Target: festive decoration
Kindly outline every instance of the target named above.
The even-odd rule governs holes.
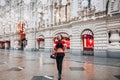
[[[25,23],[22,21],[21,20],[18,24],[18,27],[17,32],[19,33],[20,37],[21,40],[25,38],[25,28],[24,30],[25,26]]]
[[[89,50],[93,49],[94,47],[94,40],[93,36],[88,34],[84,34],[83,36],[82,34],[83,45],[84,43],[84,49]]]
[[[37,41],[44,41],[44,38],[37,38]]]
[[[70,49],[70,38],[69,38],[65,36],[64,35],[64,39],[66,46],[67,49]],[[57,37],[54,37],[53,39],[54,43],[53,45],[54,47],[57,43]]]
[[[25,23],[22,21],[21,20],[18,24],[18,30],[19,34],[20,34],[24,33],[24,29]]]

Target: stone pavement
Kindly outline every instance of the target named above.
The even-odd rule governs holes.
[[[55,60],[49,58],[50,53],[42,52],[37,52],[17,51],[11,50],[3,51],[5,50],[0,50],[0,80],[57,80],[58,77],[57,72],[56,64]],[[63,70],[62,79],[60,80],[120,80],[120,59],[110,58],[104,58],[89,56],[85,56],[75,55],[68,53],[66,53],[66,55],[64,59],[63,66]]]

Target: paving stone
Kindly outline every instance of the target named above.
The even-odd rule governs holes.
[[[84,68],[82,67],[70,67],[70,70],[73,71],[84,71]]]
[[[53,76],[35,76],[31,79],[34,80],[53,80]]]
[[[53,65],[55,63],[43,63],[43,65]]]
[[[26,59],[26,61],[36,61],[36,59]]]
[[[0,65],[4,65],[6,63],[4,62],[0,62]]]
[[[18,59],[23,59],[23,57],[14,57]]]
[[[8,71],[20,71],[24,68],[22,67],[13,67],[7,70]]]

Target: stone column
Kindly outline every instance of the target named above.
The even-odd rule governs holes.
[[[120,32],[120,31],[116,29],[117,30],[110,30],[110,38],[109,39],[110,43],[108,47],[108,57],[115,57],[120,58],[120,53],[119,55],[120,51],[120,34],[119,36]]]
[[[13,38],[14,38],[13,43],[14,49],[20,49],[21,46],[19,44],[20,36],[17,34],[15,34]]]
[[[19,49],[20,47],[18,40],[14,40],[14,49]]]
[[[119,50],[120,48],[120,34],[119,36],[120,31],[118,30],[110,30],[110,39],[109,37],[110,44],[108,48],[110,49],[108,50]]]
[[[8,43],[6,41],[5,43],[5,49],[9,48],[8,47]]]
[[[45,42],[44,40],[45,45],[44,48],[45,46],[45,51],[50,51],[53,47],[53,40],[52,42],[53,38],[51,36],[51,31],[46,31],[45,34],[46,34],[45,37]]]
[[[27,44],[25,48],[23,49],[26,50],[33,50],[37,49],[37,40],[35,40],[35,33],[31,32],[26,34]]]
[[[14,49],[14,38],[15,37],[11,36],[10,43],[11,49]]]
[[[50,37],[46,37],[45,40],[45,49],[46,51],[50,51],[50,49],[54,48],[51,46],[53,46],[52,42],[52,38]]]

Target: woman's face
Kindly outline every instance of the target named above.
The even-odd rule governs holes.
[[[61,35],[58,35],[58,40],[61,40],[62,39]]]

